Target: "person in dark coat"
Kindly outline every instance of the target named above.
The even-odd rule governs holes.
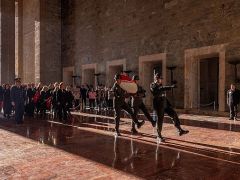
[[[43,87],[40,93],[40,113],[43,118],[47,117],[46,116],[47,105],[48,95],[47,90],[48,92],[48,88],[47,86],[43,86]]]
[[[57,91],[57,95],[56,99],[58,106],[58,116],[60,121],[64,120],[62,121],[66,122],[67,120],[67,115],[66,102],[67,104],[66,99],[66,92],[64,88],[64,84],[62,81],[59,85],[59,90]]]
[[[227,93],[227,103],[229,107],[230,111],[230,119],[228,120],[237,120],[237,117],[238,105],[240,101],[240,91],[236,88],[234,84],[232,84],[231,83],[230,88]]]
[[[34,84],[28,84],[27,91],[27,98],[26,111],[26,115],[30,117],[34,117],[34,104],[33,100],[35,92],[34,89]]]
[[[71,108],[73,108],[73,105],[74,97],[72,92],[70,86],[67,86],[66,89],[66,109],[68,113],[68,115],[71,115]]]
[[[52,92],[51,90],[51,94],[52,106],[53,118],[55,119],[57,117],[58,111],[57,97],[57,93],[59,89],[59,85],[56,81],[56,83],[54,83],[54,88]]]
[[[4,90],[3,86],[0,86],[0,112],[2,112],[3,106],[3,100]]]
[[[80,93],[82,101],[82,109],[85,109],[86,108],[87,94],[88,90],[83,84],[82,87],[80,89]]]
[[[11,89],[10,94],[12,103],[12,107],[13,105],[15,109],[15,119],[17,124],[22,124],[23,122],[24,109],[24,105],[26,97],[26,93],[24,89],[21,84],[21,80],[20,78],[16,78],[15,80],[15,84]]]
[[[9,119],[12,112],[11,96],[10,95],[10,85],[8,84],[6,84],[4,90],[3,101],[3,105],[4,117],[7,117]]]
[[[151,116],[146,107],[143,101],[143,99],[145,96],[146,91],[144,90],[142,86],[140,86],[138,82],[139,82],[139,76],[135,75],[132,79],[136,83],[138,88],[137,93],[133,95],[131,101],[131,105],[133,109],[135,117],[136,116],[137,116],[140,109],[143,113],[144,113],[145,117],[150,121],[153,127],[157,126],[156,125],[156,123]],[[137,131],[133,122],[132,125],[132,133],[137,133]]]
[[[126,96],[128,96],[127,92],[123,90],[120,86],[121,81],[120,76],[121,78],[120,74],[116,74],[114,78],[115,80],[115,82],[112,88],[113,94],[114,92],[114,102],[115,120],[115,127],[116,135],[121,136],[120,132],[119,131],[119,127],[121,111],[123,110],[127,112],[131,117],[134,122],[137,126],[139,129],[144,123],[144,121],[140,122],[139,122],[137,118],[134,114],[132,110],[128,104],[125,101]]]
[[[173,122],[175,126],[178,130],[179,135],[187,134],[189,131],[181,129],[180,121],[176,112],[172,107],[166,95],[166,91],[171,90],[171,89],[176,87],[176,85],[167,86],[163,86],[162,81],[163,79],[159,73],[156,73],[154,82],[150,85],[150,89],[154,97],[153,100],[153,107],[157,114],[157,127],[158,137],[161,142],[164,142],[165,140],[162,136],[161,131],[162,133],[162,128],[164,116],[164,113],[166,113],[171,117]]]

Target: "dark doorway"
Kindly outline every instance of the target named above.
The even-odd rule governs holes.
[[[217,108],[218,104],[218,100],[219,82],[219,58],[217,57],[214,57],[212,58],[201,59],[200,62],[200,107],[203,108],[208,109],[212,109],[214,105],[214,101]]]

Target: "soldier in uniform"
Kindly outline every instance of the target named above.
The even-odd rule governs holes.
[[[175,126],[178,130],[179,136],[184,135],[182,134],[187,134],[189,131],[181,129],[180,121],[177,114],[171,105],[169,101],[166,96],[166,91],[173,89],[171,88],[176,88],[176,85],[168,86],[163,86],[162,81],[163,78],[161,77],[160,73],[156,73],[154,82],[150,85],[150,89],[154,97],[153,102],[153,107],[157,114],[157,127],[158,137],[162,143],[163,142],[165,141],[161,134],[162,128],[163,123],[164,113],[166,113],[171,117],[173,122]]]
[[[15,119],[17,124],[22,124],[23,122],[24,109],[24,105],[26,97],[26,93],[24,89],[21,85],[21,79],[19,78],[15,78],[15,84],[11,89],[10,93],[12,104],[15,108]]]
[[[125,101],[126,95],[127,97],[127,92],[123,90],[120,86],[121,81],[120,77],[122,76],[120,74],[116,74],[114,78],[115,80],[115,82],[112,88],[112,90],[114,94],[114,102],[115,118],[115,127],[116,135],[120,136],[121,135],[119,131],[119,126],[120,120],[121,110],[125,110],[126,112],[130,114],[132,119],[139,129],[144,123],[144,121],[140,122],[138,120],[134,114],[132,110],[129,106]]]
[[[134,80],[138,87],[138,89],[137,93],[133,95],[131,100],[131,104],[133,108],[134,114],[136,117],[138,114],[139,110],[143,110],[142,111],[147,119],[151,122],[152,126],[155,127],[156,125],[156,121],[154,121],[147,109],[144,103],[143,104],[143,99],[145,96],[146,91],[138,84],[139,80],[139,76],[135,75],[136,76],[133,76],[132,80]],[[132,133],[137,133],[137,130],[136,130],[134,122],[132,124]]]
[[[229,107],[230,111],[230,116],[229,120],[237,120],[237,110],[240,99],[240,93],[238,89],[237,90],[234,84],[231,84],[230,88],[227,93],[227,103]]]

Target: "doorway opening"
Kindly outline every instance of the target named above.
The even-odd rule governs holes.
[[[212,58],[208,58],[200,59],[200,109],[214,109],[214,110],[218,107],[219,87],[219,57],[210,57]]]

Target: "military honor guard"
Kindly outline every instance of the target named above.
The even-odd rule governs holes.
[[[165,140],[162,135],[162,128],[164,116],[164,113],[166,113],[171,117],[174,124],[177,129],[180,136],[184,134],[186,134],[190,131],[184,130],[182,129],[180,123],[178,116],[176,112],[171,105],[166,95],[166,91],[171,90],[171,89],[176,87],[176,85],[166,86],[164,86],[162,81],[163,79],[160,74],[161,73],[156,73],[154,78],[154,82],[150,85],[150,89],[154,97],[153,100],[153,107],[156,112],[157,116],[157,129],[158,137],[161,142],[164,142]]]
[[[24,111],[25,105],[24,107],[26,97],[26,93],[24,89],[21,84],[21,79],[19,78],[15,78],[15,84],[11,89],[10,93],[12,104],[12,105],[15,109],[15,119],[17,124],[22,124],[23,122]]]
[[[120,74],[116,74],[114,78],[115,80],[115,82],[112,88],[112,90],[114,94],[114,99],[113,104],[114,102],[115,120],[115,127],[116,135],[120,136],[119,126],[120,120],[121,110],[123,110],[130,114],[131,117],[133,121],[137,126],[139,129],[144,123],[144,121],[140,122],[139,122],[137,118],[133,112],[130,106],[125,102],[125,99],[128,95],[129,97],[128,92],[121,87],[121,76]],[[132,85],[130,81],[129,83],[130,83],[128,87],[130,90],[130,91],[134,89],[131,88]],[[125,83],[124,86],[126,89],[126,85]],[[136,86],[134,85],[133,85],[134,87]]]

